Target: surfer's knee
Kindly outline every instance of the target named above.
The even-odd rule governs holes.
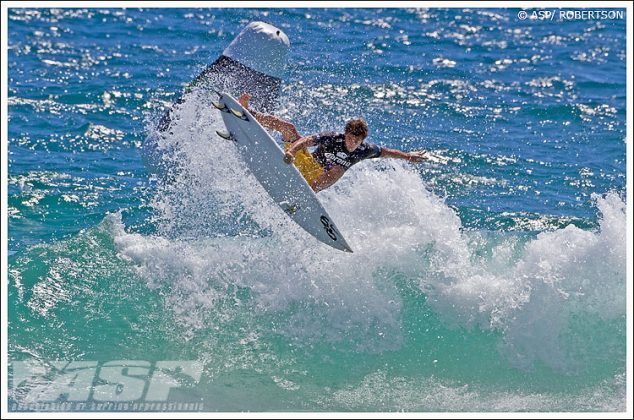
[[[284,122],[284,126],[282,132],[283,136],[283,140],[287,142],[294,142],[300,138],[301,138],[301,136],[297,130],[294,124],[293,124],[289,122]]]

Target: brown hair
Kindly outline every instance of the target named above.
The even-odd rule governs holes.
[[[345,129],[345,133],[357,136],[360,136],[364,138],[368,136],[368,126],[365,120],[361,118],[353,118],[346,123]]]

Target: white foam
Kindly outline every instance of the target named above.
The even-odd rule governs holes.
[[[504,241],[493,249],[493,257],[486,261],[461,260],[456,264],[444,262],[436,268],[435,277],[424,277],[421,282],[431,294],[433,303],[440,313],[464,326],[502,331],[504,335],[502,351],[518,367],[529,368],[538,360],[553,368],[561,370],[576,369],[588,359],[579,359],[584,352],[583,338],[571,323],[573,317],[599,318],[605,321],[618,320],[625,315],[625,203],[614,192],[595,199],[602,215],[599,232],[585,231],[572,225],[552,232],[545,232],[518,248],[514,241]],[[610,354],[585,356],[610,358]],[[593,331],[585,331],[591,336]]]
[[[137,266],[151,287],[170,287],[171,293],[166,301],[190,337],[200,328],[210,328],[208,313],[216,311],[217,319],[229,319],[237,314],[222,304],[237,286],[253,292],[249,302],[235,300],[261,315],[278,317],[273,332],[306,342],[346,343],[366,352],[400,348],[403,338],[400,330],[402,301],[391,275],[409,279],[428,295],[428,302],[448,325],[502,332],[500,351],[516,366],[529,369],[537,360],[555,369],[570,370],[585,360],[572,347],[576,346],[570,316],[595,316],[606,321],[617,320],[625,314],[625,216],[623,200],[613,193],[595,199],[602,214],[600,230],[594,233],[571,226],[552,232],[545,232],[530,240],[504,232],[486,236],[476,232],[464,232],[458,214],[441,199],[429,192],[416,171],[398,161],[364,161],[347,172],[341,181],[318,195],[355,251],[352,255],[333,250],[311,238],[285,216],[244,168],[235,150],[235,145],[214,135],[221,119],[214,108],[189,99],[172,122],[173,136],[163,139],[162,147],[176,147],[183,169],[172,184],[162,187],[153,202],[159,236],[145,236],[117,231],[114,236],[121,255]],[[483,245],[490,250],[491,257],[478,257],[476,249]]]
[[[452,383],[432,377],[424,378],[397,376],[390,376],[387,372],[379,370],[365,376],[358,385],[338,390],[318,401],[331,411],[334,405],[339,409],[348,411],[365,410],[376,411],[397,410],[417,412],[421,411],[450,412],[471,412],[492,411],[496,412],[571,411],[598,411],[613,412],[625,410],[626,381],[624,375],[620,375],[574,394],[491,390],[467,384]]]

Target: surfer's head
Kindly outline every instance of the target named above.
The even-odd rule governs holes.
[[[347,122],[344,132],[346,142],[349,146],[354,144],[354,148],[363,142],[363,140],[367,137],[368,133],[368,126],[365,120],[361,118],[353,118]]]

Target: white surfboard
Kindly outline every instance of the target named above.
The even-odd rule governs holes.
[[[236,142],[239,153],[255,177],[271,197],[287,214],[294,221],[307,232],[322,242],[342,251],[353,252],[319,201],[312,189],[294,165],[286,164],[283,160],[284,153],[275,141],[246,109],[241,106],[236,100],[226,93],[219,93],[220,97],[218,102],[214,104],[220,111],[228,133],[217,133],[222,137]]]

